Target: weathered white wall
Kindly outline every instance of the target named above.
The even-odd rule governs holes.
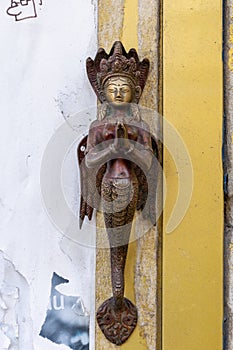
[[[0,138],[1,151],[0,164],[1,173],[0,190],[0,340],[0,349],[10,349],[29,350],[38,350],[67,349],[66,345],[58,345],[38,335],[45,320],[49,299],[53,272],[69,280],[69,284],[63,285],[62,293],[81,297],[88,312],[94,311],[94,250],[67,239],[50,221],[43,204],[40,185],[40,175],[42,158],[48,142],[69,115],[95,105],[95,98],[86,76],[85,67],[86,57],[95,55],[97,46],[96,9],[96,0],[42,0],[35,0],[37,17],[16,21],[14,16],[10,16],[5,12],[10,6],[10,0],[2,0],[0,7],[0,77],[0,113],[1,117]],[[65,166],[67,170],[67,161],[71,161],[71,171],[76,173],[63,179],[64,184],[63,188],[68,191],[68,197],[73,196],[72,210],[77,211],[77,205],[72,189],[77,190],[77,173],[74,145],[66,159]]]

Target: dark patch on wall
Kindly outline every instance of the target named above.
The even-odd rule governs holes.
[[[52,284],[50,298],[50,304],[47,313],[46,318],[41,330],[40,335],[41,336],[48,339],[57,344],[63,344],[68,346],[74,350],[89,350],[89,323],[90,319],[89,315],[86,311],[81,298],[80,297],[68,296],[62,294],[56,290],[56,286],[69,282],[69,280],[63,278],[54,273],[52,279]]]

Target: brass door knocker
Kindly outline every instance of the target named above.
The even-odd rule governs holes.
[[[136,210],[143,210],[145,216],[155,224],[155,199],[156,185],[153,191],[148,191],[148,177],[154,178],[154,184],[156,180],[156,165],[155,156],[157,148],[155,140],[150,132],[148,124],[142,120],[138,103],[146,81],[149,69],[149,62],[146,58],[140,62],[136,50],[132,49],[127,53],[119,40],[113,46],[109,54],[103,49],[99,49],[94,60],[87,58],[87,73],[91,84],[101,104],[96,120],[91,124],[88,135],[79,143],[78,152],[81,180],[80,227],[86,215],[91,220],[94,208],[99,210],[101,204],[110,248],[112,290],[113,296],[102,303],[97,312],[97,321],[106,338],[116,345],[121,345],[127,340],[137,325],[137,308],[131,301],[124,297],[124,272],[133,218]]]

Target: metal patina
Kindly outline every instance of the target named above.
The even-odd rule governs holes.
[[[82,193],[80,207],[80,227],[86,215],[91,220],[94,209],[100,210],[100,202],[101,202],[110,250],[112,291],[113,296],[104,302],[97,311],[97,321],[101,330],[107,339],[117,345],[122,345],[129,337],[137,325],[137,307],[124,296],[124,272],[133,218],[136,210],[143,210],[143,216],[154,224],[156,220],[155,211],[156,174],[157,170],[156,155],[157,149],[156,142],[150,132],[148,125],[142,120],[138,103],[146,81],[149,69],[149,62],[146,58],[140,62],[136,50],[132,48],[127,54],[121,42],[115,42],[109,54],[103,49],[99,49],[94,60],[87,58],[87,73],[91,84],[101,104],[96,120],[90,126],[88,136],[81,141],[78,148],[78,155],[80,167]],[[148,178],[154,183],[154,189],[148,192]]]

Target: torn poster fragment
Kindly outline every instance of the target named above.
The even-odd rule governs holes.
[[[54,273],[52,279],[52,283],[50,299],[50,304],[47,311],[46,318],[41,330],[40,335],[41,336],[48,339],[57,344],[63,344],[68,346],[74,350],[89,350],[89,330],[90,316],[86,311],[83,303],[81,297],[67,296],[59,292],[55,287],[59,285],[70,281],[63,278]]]

